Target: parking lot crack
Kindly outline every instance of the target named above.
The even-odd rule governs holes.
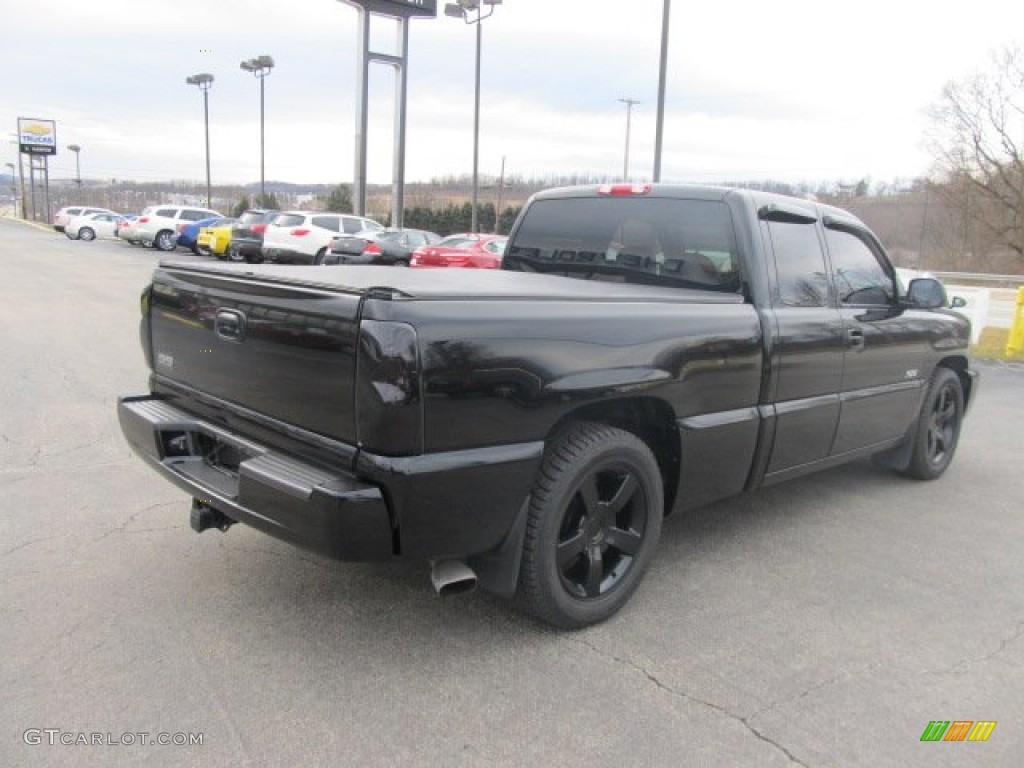
[[[936,675],[955,674],[965,674],[969,666],[990,661],[1002,655],[1010,646],[1024,637],[1024,621],[1019,621],[1010,635],[1000,641],[999,646],[992,651],[980,657],[963,659],[953,664],[931,673]]]
[[[702,706],[726,717],[739,724],[756,738],[783,754],[792,764],[809,768],[801,761],[784,746],[759,730],[750,722],[758,713],[749,717],[745,717],[731,711],[724,706],[677,689],[667,684],[645,666],[630,659],[614,655],[577,636],[573,641],[587,648],[595,654],[642,675],[651,683],[664,692],[679,699]]]

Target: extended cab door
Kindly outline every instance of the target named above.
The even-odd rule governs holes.
[[[839,420],[845,339],[843,322],[830,281],[816,211],[795,206],[784,208],[773,205],[759,210],[764,247],[773,254],[774,271],[771,301],[774,324],[771,349],[772,384],[769,395],[775,411],[775,435],[766,471],[768,475],[826,459],[830,453]]]
[[[866,230],[854,222],[826,217],[824,229],[834,285],[838,297],[846,348],[842,376],[840,420],[831,454],[839,455],[901,437],[916,415],[923,374],[922,370],[927,342],[927,329],[898,307],[894,272],[877,240]]]

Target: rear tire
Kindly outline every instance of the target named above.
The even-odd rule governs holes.
[[[175,244],[173,233],[168,230],[163,230],[157,234],[153,242],[153,247],[160,251],[166,252],[174,250]]]
[[[628,601],[640,583],[652,559],[660,533],[664,511],[663,486],[658,464],[649,447],[633,433],[601,424],[579,423],[566,430],[548,447],[531,496],[519,581],[520,599],[525,609],[545,622],[564,629],[580,628],[608,619]]]
[[[315,255],[312,263],[315,265],[323,265],[325,260],[326,252],[326,248],[321,248]]]
[[[78,239],[85,241],[90,241],[94,240],[96,236],[95,232],[92,228],[88,227],[82,227],[78,233]]]
[[[955,372],[947,368],[940,367],[935,370],[922,406],[912,443],[912,452],[905,474],[916,479],[931,480],[941,476],[952,461],[958,441],[964,410],[963,389],[959,378]]]

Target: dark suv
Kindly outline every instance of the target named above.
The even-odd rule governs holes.
[[[265,230],[267,226],[280,211],[265,209],[251,209],[244,211],[232,227],[231,238],[227,253],[228,260],[241,261],[259,263],[263,261],[261,250],[263,243]]]

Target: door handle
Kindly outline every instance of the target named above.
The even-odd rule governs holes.
[[[865,345],[865,337],[863,331],[859,329],[847,329],[847,337],[848,347],[859,350],[863,350]]]
[[[244,314],[235,310],[219,309],[215,317],[215,331],[217,336],[225,340],[231,341],[240,342],[244,339],[246,330],[246,320]]]

